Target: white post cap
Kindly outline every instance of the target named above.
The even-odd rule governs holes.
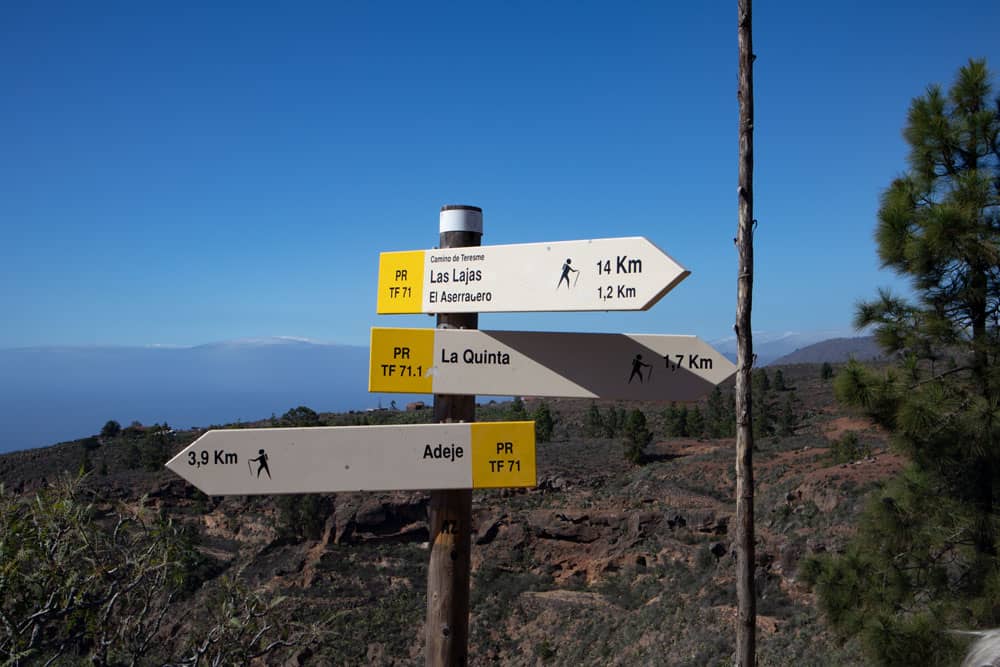
[[[440,226],[439,230],[441,233],[454,231],[483,233],[482,209],[480,207],[463,205],[446,205],[441,207],[440,216]]]

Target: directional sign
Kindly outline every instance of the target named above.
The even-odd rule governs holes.
[[[167,467],[209,495],[238,495],[316,493],[350,491],[532,487],[536,485],[534,421],[450,424],[217,430],[208,431],[168,462]]]
[[[471,312],[576,311],[646,310],[691,273],[643,237],[620,238],[382,253],[380,258],[377,312],[383,314]]]
[[[553,396],[637,400],[691,401],[699,399],[736,372],[735,365],[703,341],[693,336],[494,331],[434,329],[372,328],[369,388],[371,392]]]

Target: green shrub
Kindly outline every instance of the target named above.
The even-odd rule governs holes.
[[[869,443],[862,443],[857,433],[853,431],[847,431],[829,447],[835,463],[843,463],[852,462],[870,456],[871,451]]]

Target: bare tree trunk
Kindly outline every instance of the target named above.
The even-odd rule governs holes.
[[[751,373],[753,362],[751,317],[753,272],[753,89],[752,15],[751,0],[738,0],[739,79],[738,84],[739,117],[738,224],[737,242],[738,256],[738,277],[736,322],[737,348],[736,402],[737,430],[736,447],[737,601],[738,605],[736,663],[737,667],[752,667],[756,665],[756,604],[754,575],[755,565],[753,453]]]

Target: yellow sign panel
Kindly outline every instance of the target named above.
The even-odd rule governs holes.
[[[422,309],[424,269],[424,251],[386,252],[380,254],[377,305],[377,312],[381,314],[420,313]]]
[[[432,393],[432,378],[429,373],[433,362],[435,329],[385,329],[373,328],[371,334],[369,388],[370,392]]]
[[[535,427],[533,421],[525,422],[477,422],[471,424],[472,484],[474,488],[533,487],[537,484],[535,455]]]

